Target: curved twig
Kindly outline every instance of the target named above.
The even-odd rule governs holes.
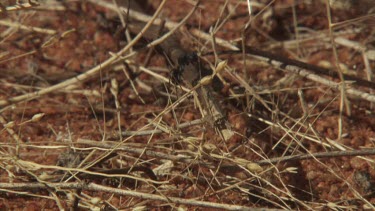
[[[89,70],[84,73],[60,83],[46,88],[41,90],[18,96],[6,99],[7,100],[0,100],[0,106],[5,106],[27,100],[31,100],[43,95],[50,93],[56,90],[58,90],[73,84],[87,80],[95,75],[101,71],[105,70],[125,53],[139,41],[143,35],[147,30],[151,26],[162,10],[167,0],[163,0],[160,4],[158,8],[150,20],[139,33],[131,42],[118,52],[108,59],[102,63]]]
[[[88,184],[80,183],[50,183],[46,184],[36,183],[0,183],[0,191],[5,192],[13,190],[21,190],[26,191],[38,189],[54,188],[57,189],[79,189],[89,191],[93,191],[104,192],[133,197],[144,199],[161,201],[170,203],[181,204],[211,208],[218,209],[232,210],[265,211],[275,210],[277,209],[258,208],[254,208],[243,206],[238,205],[224,204],[198,200],[192,199],[187,199],[175,197],[168,197],[160,195],[128,190],[124,190],[119,188],[113,188],[92,183]]]

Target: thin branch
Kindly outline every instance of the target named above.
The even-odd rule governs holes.
[[[42,33],[51,35],[55,35],[57,32],[56,30],[40,28],[40,27],[27,26],[20,23],[7,21],[5,20],[0,20],[0,25],[2,25],[24,30],[34,32]]]
[[[141,136],[154,134],[158,134],[163,133],[163,131],[159,129],[154,129],[154,130],[136,131],[123,131],[122,134],[124,136]],[[201,119],[197,119],[199,120],[193,120],[193,121],[180,124],[176,127],[179,129],[185,128],[187,127],[201,124],[205,122],[205,120]]]
[[[329,76],[332,77],[337,78],[338,76],[337,72],[333,71],[329,69],[310,64],[293,59],[289,59],[289,58],[271,53],[254,48],[255,47],[245,46],[245,52],[248,54],[258,56],[262,60],[274,64],[273,62],[276,61],[282,64],[275,63],[275,66],[279,67],[283,67],[287,68],[288,66],[292,66],[299,69],[308,71],[316,74]],[[344,79],[347,81],[352,81],[356,82],[355,85],[367,88],[375,89],[375,83],[371,81],[365,80],[354,76],[348,75],[344,75]],[[242,53],[241,50],[226,50],[228,51],[217,52],[221,54]],[[205,55],[209,55],[213,53],[208,53]],[[297,71],[292,71],[295,72]]]
[[[167,0],[163,0],[156,11],[153,16],[136,37],[126,46],[107,60],[84,73],[60,83],[57,84],[38,91],[37,91],[22,95],[6,99],[7,100],[0,100],[0,106],[4,106],[9,105],[13,103],[17,103],[26,100],[31,100],[41,96],[52,92],[66,87],[73,84],[87,80],[91,78],[95,75],[101,71],[104,71],[112,64],[117,60],[133,46],[134,46],[147,30],[153,23],[160,13],[165,4]]]
[[[247,54],[255,55],[259,60],[269,63],[273,66],[299,75],[307,78],[318,83],[323,84],[336,89],[340,89],[340,83],[335,82],[322,77],[314,73],[324,74],[323,75],[335,76],[333,72],[327,69],[295,60],[290,59],[263,51],[247,46],[246,51]],[[352,96],[371,102],[375,102],[375,95],[356,89],[347,86],[345,91]],[[355,85],[375,89],[375,83],[370,81],[364,80],[353,76],[345,75],[345,80],[354,80]],[[240,50],[231,50],[220,52],[223,53],[240,53]]]
[[[255,162],[260,165],[275,164],[280,162],[297,161],[305,160],[310,159],[315,159],[328,158],[339,157],[360,156],[364,156],[375,155],[375,149],[364,149],[360,150],[342,151],[338,151],[322,152],[309,154],[295,155],[280,157]]]
[[[193,199],[187,199],[175,197],[162,196],[160,195],[145,193],[117,188],[113,188],[92,183],[88,184],[80,183],[50,183],[46,184],[36,183],[12,183],[14,184],[6,183],[0,183],[0,191],[5,192],[8,190],[25,190],[29,191],[31,190],[52,188],[57,189],[73,189],[90,191],[105,192],[120,195],[134,197],[142,199],[153,200],[161,201],[170,203],[181,204],[203,207],[218,209],[232,210],[267,211],[275,210],[277,209],[257,208],[252,208],[244,206],[217,203],[205,201],[201,201]]]
[[[260,165],[276,164],[274,163],[293,161],[300,160],[315,159],[336,157],[351,156],[364,156],[375,155],[375,149],[364,149],[360,150],[336,151],[325,152],[321,152],[308,154],[294,155],[268,159],[253,162]],[[193,162],[199,163],[200,165],[205,166],[209,168],[214,166],[213,164],[206,162],[196,161],[193,157],[187,156],[180,156],[182,155],[177,156],[163,153],[159,152],[155,152],[150,150],[144,151],[144,149],[138,149],[126,146],[118,146],[115,151],[125,151],[125,152],[138,154],[143,153],[148,156],[157,158],[162,159],[168,159],[173,161],[190,163]],[[109,142],[98,142],[89,140],[79,139],[77,144],[83,144],[108,149],[112,149],[114,145]]]

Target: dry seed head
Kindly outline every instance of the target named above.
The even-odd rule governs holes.
[[[116,90],[118,90],[118,83],[116,79],[114,78],[112,79],[111,80],[111,87]]]
[[[95,211],[100,211],[101,210],[100,207],[94,206],[90,207],[90,210]]]
[[[11,121],[5,124],[4,125],[5,128],[13,128],[15,124],[15,122],[13,121]]]
[[[245,159],[241,158],[235,158],[234,161],[239,165],[244,166],[249,163],[249,161]]]
[[[250,162],[250,163],[247,164],[246,167],[248,170],[254,173],[259,173],[263,171],[263,168],[257,164],[255,163]]]
[[[191,151],[195,151],[196,149],[196,147],[194,145],[190,144],[188,144],[187,147],[188,150]]]
[[[327,206],[333,210],[338,210],[335,208],[339,206],[338,205],[332,202],[328,202],[327,205]]]
[[[22,167],[20,168],[25,168],[29,170],[36,171],[41,169],[41,167],[37,164],[32,162],[21,160],[17,160],[17,163]]]
[[[219,63],[215,69],[215,74],[219,73],[223,71],[227,65],[227,60],[224,60],[220,62]]]
[[[98,197],[94,197],[92,198],[91,198],[90,202],[94,205],[95,205],[99,204],[102,200],[102,199]]]
[[[205,152],[210,153],[216,150],[217,149],[216,145],[208,143],[207,143],[203,145],[203,149]]]
[[[94,91],[93,89],[92,94],[97,97],[101,97],[101,95],[99,91],[95,90]]]
[[[212,82],[212,78],[214,78],[210,75],[211,76],[207,76],[203,77],[200,81],[200,85],[201,84],[205,86],[208,85]]]
[[[116,97],[117,97],[117,93],[118,95],[117,91],[118,90],[116,90],[111,87],[110,90],[111,94]]]
[[[141,211],[148,210],[146,206],[138,206],[136,207],[135,207],[131,210],[134,211]]]
[[[294,167],[289,167],[285,169],[286,172],[293,173],[298,173],[297,169],[298,171],[298,168]]]
[[[184,211],[188,210],[186,206],[182,205],[178,207],[177,210],[178,211]]]
[[[112,94],[112,95],[117,96],[118,92],[118,84],[117,80],[113,78],[111,81],[111,86],[110,90]]]
[[[31,121],[33,122],[37,122],[40,121],[43,116],[45,116],[45,114],[43,113],[38,113],[40,114],[36,114],[32,117]]]
[[[39,179],[45,181],[50,179],[54,177],[53,175],[50,175],[43,171],[39,176]]]
[[[160,176],[162,176],[169,175],[174,166],[173,162],[169,160],[165,161],[162,162],[164,163],[160,165],[152,170],[153,171],[155,175]]]
[[[190,144],[199,144],[200,140],[199,138],[189,136],[189,137],[184,138],[183,141],[184,142],[186,142]]]

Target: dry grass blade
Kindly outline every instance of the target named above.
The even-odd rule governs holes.
[[[154,21],[161,11],[166,0],[164,0],[156,11],[154,15],[151,19],[145,26],[139,34],[132,41],[132,42],[127,45],[111,57],[105,61],[93,68],[89,70],[82,74],[58,84],[52,86],[38,91],[19,96],[7,99],[8,100],[0,100],[0,106],[5,106],[13,103],[17,103],[21,101],[35,99],[35,98],[52,92],[66,87],[70,85],[84,81],[89,79],[97,74],[101,71],[105,71],[111,65],[116,61],[134,45],[135,45],[142,36],[142,32],[143,33],[152,25]]]
[[[31,0],[26,1],[28,2],[13,4],[15,5],[3,6],[4,5],[0,4],[2,7],[0,7],[0,12],[3,13],[8,12],[12,12],[22,10],[26,10],[40,5],[39,4],[37,1]]]
[[[0,20],[0,25],[2,25],[17,28],[15,29],[20,29],[34,32],[43,33],[51,35],[55,35],[57,32],[55,30],[47,29],[36,27],[32,27],[26,26],[21,24],[8,21]]]
[[[143,193],[139,192],[112,188],[100,185],[94,184],[88,184],[88,185],[80,183],[51,183],[47,186],[51,188],[68,189],[79,189],[91,191],[105,192],[110,193],[127,196],[142,198],[142,199],[157,200],[172,203],[180,204],[197,206],[217,209],[234,210],[250,210],[255,211],[266,210],[264,211],[271,210],[276,210],[278,209],[255,208],[251,208],[243,206],[239,206],[227,204],[223,204],[211,202],[204,202],[192,199],[186,199],[174,197],[166,197],[154,194]],[[30,184],[14,184],[0,183],[0,190],[13,189],[29,190],[32,189],[43,189],[47,187],[42,184],[38,183]]]

